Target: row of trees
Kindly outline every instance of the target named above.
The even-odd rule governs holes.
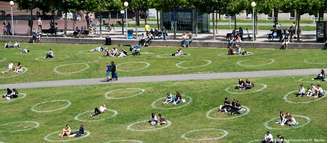
[[[274,23],[278,23],[277,15],[279,11],[288,12],[296,12],[296,23],[299,27],[300,16],[305,13],[319,15],[319,20],[323,18],[323,13],[326,12],[327,0],[16,0],[16,1],[21,9],[27,9],[31,10],[31,17],[32,15],[32,9],[39,8],[43,13],[55,11],[64,13],[71,12],[76,12],[81,11],[90,12],[113,11],[119,11],[124,9],[123,3],[125,1],[129,2],[128,10],[133,11],[136,17],[136,22],[139,26],[140,15],[145,15],[148,9],[153,8],[162,11],[174,10],[178,8],[191,8],[195,9],[200,12],[225,14],[229,15],[234,16],[244,10],[251,12],[252,11],[251,2],[254,1],[257,3],[256,10],[257,13],[273,14]],[[212,19],[215,19],[213,14]],[[146,18],[145,21],[147,23]]]

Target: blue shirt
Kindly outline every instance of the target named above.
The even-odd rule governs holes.
[[[112,65],[108,64],[106,66],[106,72],[110,72],[111,70],[111,66]]]

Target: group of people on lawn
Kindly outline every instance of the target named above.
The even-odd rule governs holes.
[[[167,93],[167,95],[164,101],[163,100],[163,104],[171,104],[176,105],[181,104],[186,102],[186,101],[182,96],[180,92],[176,91],[176,94],[174,95],[170,94],[172,93]]]
[[[244,111],[242,111],[243,109],[239,101],[240,100],[233,99],[231,102],[226,96],[223,104],[224,105],[220,105],[218,109],[218,112],[228,113],[235,114],[240,114]]]
[[[321,97],[325,95],[325,91],[324,90],[321,86],[320,84],[314,85],[316,84],[310,84],[310,85],[307,89],[307,91],[305,88],[303,84],[300,84],[298,92],[296,95],[298,98],[298,96],[303,97],[303,96],[314,97]],[[314,78],[312,79],[314,80],[325,81],[326,77],[326,75],[324,69],[322,69],[320,73]]]
[[[10,100],[17,98],[18,98],[19,94],[17,90],[18,89],[13,88],[13,89],[8,88],[4,89],[6,90],[4,95],[1,97],[9,101]]]
[[[248,55],[249,53],[241,48],[241,42],[242,42],[241,38],[239,34],[235,35],[231,35],[228,37],[228,41],[227,45],[228,53],[226,54],[231,55]]]
[[[11,62],[8,64],[8,65],[6,70],[1,72],[3,73],[1,74],[10,73],[8,72],[13,72],[18,74],[24,72],[24,69],[21,63],[19,62],[18,62],[15,64]]]
[[[285,138],[283,136],[279,135],[278,134],[276,139],[273,139],[273,136],[270,131],[267,131],[265,135],[264,136],[263,141],[262,139],[261,143],[285,143]]]
[[[238,83],[235,87],[235,89],[244,90],[252,89],[255,85],[254,83],[247,79],[245,81],[241,79],[240,80],[239,78]]]

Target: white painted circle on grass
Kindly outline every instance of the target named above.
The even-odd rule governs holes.
[[[211,64],[213,62],[210,60],[201,60],[203,61],[207,62],[206,63],[202,65],[192,66],[187,66],[189,67],[183,66],[181,65],[186,62],[188,61],[181,61],[177,63],[176,62],[176,67],[183,69],[187,69],[196,68],[205,67]]]
[[[296,81],[303,83],[301,82],[312,83],[324,82],[324,83],[327,81],[317,80],[305,80],[302,78]]]
[[[204,141],[211,141],[223,139],[225,137],[229,134],[226,130],[213,128],[206,128],[204,129],[197,129],[189,131],[181,135],[181,139],[182,138],[186,140],[193,141],[199,141],[197,142]],[[214,131],[223,132],[223,135],[221,136],[215,137],[211,137],[209,138],[210,137],[196,139],[189,137],[188,138],[188,134],[194,133],[197,132],[205,132],[207,131]]]
[[[6,72],[4,71],[0,71],[0,79],[5,79],[12,78],[25,74],[28,70],[28,68],[24,67],[22,67],[22,69],[23,71],[19,73],[13,73],[12,75],[8,76],[2,76],[3,72]],[[11,70],[10,72],[12,72]]]
[[[8,59],[6,57],[2,57],[0,60],[0,63],[6,61]]]
[[[300,128],[305,126],[311,122],[311,119],[309,117],[302,115],[293,115],[293,117],[296,117],[305,119],[306,121],[304,124],[298,125],[295,127],[290,127],[287,125],[283,125],[287,127],[285,128],[277,128],[269,126],[269,123],[273,121],[278,121],[279,119],[279,117],[270,119],[270,120],[263,123],[263,124],[267,129],[272,130],[284,130],[293,129]]]
[[[5,100],[3,99],[4,100],[0,103],[10,103],[18,100],[21,99],[25,98],[27,94],[25,93],[19,93],[18,96],[18,98],[14,98],[10,100]]]
[[[63,139],[59,137],[58,136],[58,135],[60,132],[61,131],[57,131],[50,133],[45,136],[44,139],[45,141],[50,142],[67,142],[79,140],[87,137],[91,134],[90,133],[89,131],[85,131],[85,134],[83,136],[77,137],[67,137],[67,139]],[[50,136],[54,136],[54,134],[57,138],[58,137],[58,139],[49,139]]]
[[[122,142],[135,143],[143,143],[143,141],[139,140],[132,140],[128,139],[130,140],[111,140],[104,143],[113,143]]]
[[[250,109],[246,106],[242,106],[242,108],[246,110],[243,114],[231,116],[232,117],[222,118],[212,117],[211,114],[213,112],[218,112],[218,107],[216,107],[210,110],[206,113],[206,117],[209,119],[218,120],[228,120],[237,118],[247,115],[250,111]],[[230,114],[228,113],[222,113],[225,114]]]
[[[226,53],[220,53],[217,55],[221,57],[222,56],[229,56],[227,57],[232,56],[241,56],[241,57],[245,56],[249,56],[254,55],[254,52],[247,52],[247,55],[239,55],[233,54],[235,55],[229,55]]]
[[[157,102],[162,101],[167,97],[162,97],[156,100],[151,104],[152,108],[157,109],[168,110],[173,109],[177,109],[182,108],[190,104],[191,104],[192,100],[193,99],[189,96],[182,96],[188,99],[186,103],[179,103],[183,105],[176,105],[172,107],[166,107],[168,108],[164,107],[158,107],[156,104]]]
[[[144,89],[138,88],[119,88],[121,89],[117,89],[109,91],[105,93],[105,98],[110,99],[124,99],[131,98],[142,94],[146,91]],[[116,92],[121,91],[123,92],[127,90],[135,90],[140,92],[137,93],[129,96],[121,97],[112,97],[109,95],[114,93],[112,92]]]
[[[68,100],[50,100],[52,101],[47,101],[39,103],[36,104],[31,107],[31,111],[39,113],[46,113],[53,112],[61,110],[68,108],[71,104],[72,103]],[[67,104],[64,106],[56,109],[48,110],[44,110],[34,109],[37,107],[41,105],[49,103],[53,103],[54,102],[64,102]]]
[[[140,71],[145,69],[149,67],[150,65],[150,63],[142,61],[133,61],[129,62],[121,63],[117,64],[117,68],[119,71],[130,72]],[[140,63],[145,65],[145,66],[129,70],[120,69],[119,67],[126,64],[132,64],[130,63],[135,63],[136,64]]]
[[[318,101],[326,97],[326,95],[322,97],[314,99],[315,100],[304,101],[300,102],[292,101],[288,99],[288,96],[292,95],[293,93],[297,93],[297,90],[293,90],[293,91],[288,92],[283,98],[285,102],[291,103],[294,104],[307,104]],[[315,98],[313,97],[303,97],[299,96],[298,98]],[[306,96],[305,94],[304,96]]]
[[[229,90],[232,88],[230,86],[226,88],[225,87],[225,91],[231,94],[240,94],[238,95],[242,94],[246,94],[255,93],[262,91],[267,88],[267,85],[265,84],[257,84],[256,86],[260,85],[263,86],[259,89],[253,90],[254,89],[241,90],[241,92],[237,92]],[[250,92],[248,91],[251,90]]]
[[[272,59],[266,59],[269,60],[267,63],[261,64],[244,64],[245,62],[250,61],[251,59],[247,60],[241,60],[237,61],[237,63],[236,64],[243,67],[257,67],[269,65],[274,63],[275,61],[275,60],[271,58]],[[257,60],[256,59],[252,59],[253,60]]]
[[[85,114],[89,114],[94,112],[92,111],[87,111],[77,114],[74,118],[75,120],[83,122],[89,122],[102,121],[108,119],[115,118],[113,117],[117,116],[118,112],[116,110],[108,109],[106,110],[108,111],[100,114],[108,114],[107,112],[111,112],[114,114],[108,117],[104,117],[100,119],[94,120],[90,120],[80,119],[80,115],[81,116]],[[104,116],[106,115],[102,115]]]
[[[12,125],[19,124],[23,124],[21,123],[26,124],[33,124],[33,126],[31,127],[23,127],[23,129],[11,130],[7,132],[13,133],[18,132],[28,131],[39,127],[40,125],[38,122],[34,121],[16,121],[14,122],[10,122],[3,124],[0,125],[0,127],[6,126],[10,127]]]
[[[310,60],[306,59],[304,59],[304,63],[309,64],[323,65],[327,64],[323,61],[324,62],[311,62]]]
[[[141,52],[141,56],[142,54],[147,55],[153,55],[155,53],[151,52]]]
[[[61,57],[47,58],[47,59],[43,56],[35,58],[36,61],[54,61],[60,59],[67,59],[71,57],[69,55],[65,55],[65,57]]]
[[[73,74],[80,73],[90,68],[89,64],[85,63],[73,63],[69,64],[65,64],[59,65],[54,68],[54,72],[60,75],[68,75]],[[58,68],[62,68],[67,66],[71,66],[72,65],[84,65],[85,67],[79,70],[71,72],[62,72],[58,70]]]
[[[172,56],[172,54],[159,54],[155,56],[158,58],[176,58],[180,57],[191,56],[191,54],[189,53],[186,54],[181,56]]]
[[[161,127],[155,128],[157,127],[155,127],[147,129],[137,129],[133,128],[134,125],[142,123],[145,123],[149,125],[149,126],[153,126],[149,124],[148,124],[148,120],[143,120],[145,121],[138,121],[131,124],[127,126],[127,130],[132,131],[138,131],[143,132],[154,131],[162,129],[167,128],[172,125],[171,121],[167,120],[165,121],[168,122],[164,125],[157,125]]]

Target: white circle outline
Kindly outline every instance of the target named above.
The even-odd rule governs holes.
[[[297,82],[299,82],[303,83],[301,82],[305,83],[303,82],[308,83],[316,83],[321,82],[325,82],[327,81],[317,80],[311,80],[311,81],[306,79],[304,80],[303,78],[299,78],[301,79],[297,80]]]
[[[267,60],[271,60],[267,63],[261,64],[255,64],[249,65],[251,64],[242,64],[242,63],[250,60],[252,59],[244,60],[240,60],[236,62],[236,64],[242,67],[259,67],[273,64],[275,61],[275,59],[271,58]]]
[[[118,112],[116,110],[110,109],[106,109],[109,111],[113,113],[114,113],[114,114],[108,117],[100,118],[102,119],[92,120],[87,120],[79,119],[80,116],[91,112],[91,113],[94,111],[88,111],[82,112],[78,114],[74,117],[75,120],[83,122],[90,122],[103,121],[107,119],[110,119],[115,117],[116,115],[117,117]],[[103,113],[101,114],[105,114],[107,113]]]
[[[172,122],[168,120],[165,120],[168,122],[164,125],[166,126],[162,126],[158,128],[144,129],[135,129],[131,127],[133,126],[140,123],[146,123],[149,121],[147,120],[142,120],[144,121],[140,121],[134,122],[132,123],[127,126],[127,130],[132,131],[146,132],[150,131],[154,131],[164,129],[170,127],[172,124]]]
[[[8,59],[5,57],[4,57],[0,60],[0,64],[2,62],[4,62]]]
[[[304,59],[303,62],[307,64],[312,64],[321,65],[325,65],[327,63],[324,63],[312,62],[307,59]]]
[[[50,61],[54,61],[58,59],[58,58],[64,60],[70,58],[70,56],[69,55],[65,55],[65,57],[56,57],[47,59],[44,57],[43,56],[35,58],[34,60],[44,62]]]
[[[177,69],[178,68],[185,69],[198,68],[207,66],[213,63],[212,62],[211,60],[203,59],[202,61],[208,62],[206,64],[195,66],[188,66],[190,67],[181,66],[181,64],[185,63],[186,62],[188,61],[181,61],[177,63],[176,64]]]
[[[231,57],[229,56],[241,57],[250,56],[254,55],[254,52],[246,52],[250,54],[245,55],[239,55],[233,54],[235,55],[229,55],[226,53],[218,53],[217,56],[221,57],[226,56]]]
[[[175,109],[179,109],[184,107],[192,103],[192,98],[189,96],[183,96],[189,99],[188,102],[184,103],[181,104],[183,105],[180,105],[172,107],[167,108],[163,107],[160,107],[156,106],[156,104],[157,102],[162,100],[166,98],[167,97],[163,97],[159,98],[152,102],[151,107],[155,109],[168,110]]]
[[[143,94],[145,91],[145,89],[137,88],[119,88],[117,89],[111,90],[105,93],[105,98],[108,99],[125,99],[130,98]],[[107,96],[113,92],[120,90],[126,90],[124,89],[130,90],[130,89],[134,90],[138,90],[139,92],[135,94],[129,96],[121,97],[115,97]]]
[[[326,96],[321,97],[314,100],[307,101],[299,102],[292,101],[288,99],[288,96],[292,94],[293,93],[297,92],[297,90],[293,90],[293,91],[288,92],[283,98],[285,102],[295,104],[307,104],[318,101],[326,97]],[[304,97],[298,97],[300,98],[304,98]],[[306,98],[308,97],[305,97],[305,99]],[[311,98],[313,98],[312,96]]]
[[[222,129],[212,128],[206,128],[202,129],[199,129],[191,130],[181,135],[181,139],[182,138],[186,140],[193,141],[205,141],[218,140],[222,139],[228,135],[230,133],[227,131]],[[217,137],[205,138],[197,139],[193,139],[189,137],[187,137],[187,133],[188,134],[196,132],[201,132],[203,131],[220,131],[224,133],[224,135]]]
[[[170,58],[175,58],[182,57],[191,56],[191,54],[189,53],[184,54],[186,55],[178,56],[173,56],[169,54],[170,55],[164,54],[158,54],[157,53],[156,58],[163,58],[161,59]]]
[[[126,62],[117,64],[117,67],[118,71],[130,72],[139,71],[143,70],[149,67],[151,64],[147,62],[141,61],[133,61],[129,62]],[[121,66],[125,64],[129,64],[130,63],[138,63],[145,64],[145,66],[140,68],[138,68],[131,70],[125,70],[119,69],[119,66]]]
[[[267,88],[267,85],[265,84],[260,83],[256,85],[260,85],[264,86],[259,89],[248,92],[247,93],[247,89],[246,92],[237,92],[229,91],[231,87],[230,86],[226,88],[225,87],[225,91],[229,93],[230,94],[240,95],[243,94],[247,94],[260,92]],[[243,91],[245,91],[244,89]]]
[[[46,101],[38,103],[34,105],[30,108],[31,111],[39,113],[48,113],[57,111],[67,109],[72,103],[68,100],[53,100],[49,101]],[[48,103],[52,103],[55,102],[64,102],[68,103],[64,106],[56,109],[48,110],[39,110],[35,109],[36,107],[41,105],[44,104]]]
[[[304,124],[294,127],[279,128],[275,128],[271,127],[268,125],[270,121],[271,122],[275,120],[278,120],[279,118],[280,117],[273,118],[263,123],[263,124],[265,127],[266,128],[270,130],[282,130],[295,129],[300,128],[305,126],[311,122],[311,119],[309,117],[302,115],[293,115],[293,117],[296,117],[306,119],[306,122]]]
[[[226,118],[215,118],[210,116],[210,115],[213,111],[217,111],[218,107],[213,108],[206,113],[206,117],[209,119],[216,120],[231,120],[233,119],[242,117],[247,115],[248,113],[249,115],[250,109],[246,106],[242,106],[242,108],[246,109],[246,112],[240,115],[230,117]]]
[[[45,141],[50,142],[67,142],[79,140],[87,137],[92,133],[88,131],[85,131],[86,134],[80,137],[70,138],[66,140],[60,139],[62,140],[58,140],[48,139],[49,137],[55,134],[57,135],[59,132],[60,131],[57,131],[50,133],[45,136],[44,139]]]
[[[39,127],[40,125],[38,122],[34,121],[16,121],[12,122],[8,122],[0,125],[1,126],[5,126],[17,123],[30,123],[34,124],[34,127],[32,127],[25,129],[21,129],[9,131],[11,133],[19,132],[28,131]]]
[[[139,140],[133,140],[127,139],[129,140],[110,140],[104,143],[120,142],[130,142],[139,143],[143,143],[143,141]]]
[[[1,79],[5,79],[12,78],[25,74],[28,70],[28,68],[24,67],[22,67],[23,71],[19,73],[16,73],[10,76],[7,76],[3,77],[5,76],[0,76],[0,80]],[[4,71],[0,71],[2,72]],[[3,73],[0,74],[1,75]]]
[[[90,65],[87,63],[69,63],[71,64],[66,64],[58,65],[55,67],[53,71],[57,74],[62,75],[69,75],[73,74],[80,73],[90,68]],[[59,68],[67,66],[71,66],[69,65],[84,65],[85,67],[77,71],[69,72],[62,72],[58,71],[58,67]]]
[[[21,99],[25,98],[27,95],[26,93],[20,93],[18,94],[18,98],[14,98],[10,100],[5,100],[1,102],[0,103],[10,103],[15,101]],[[21,96],[20,98],[19,96],[20,94]]]

